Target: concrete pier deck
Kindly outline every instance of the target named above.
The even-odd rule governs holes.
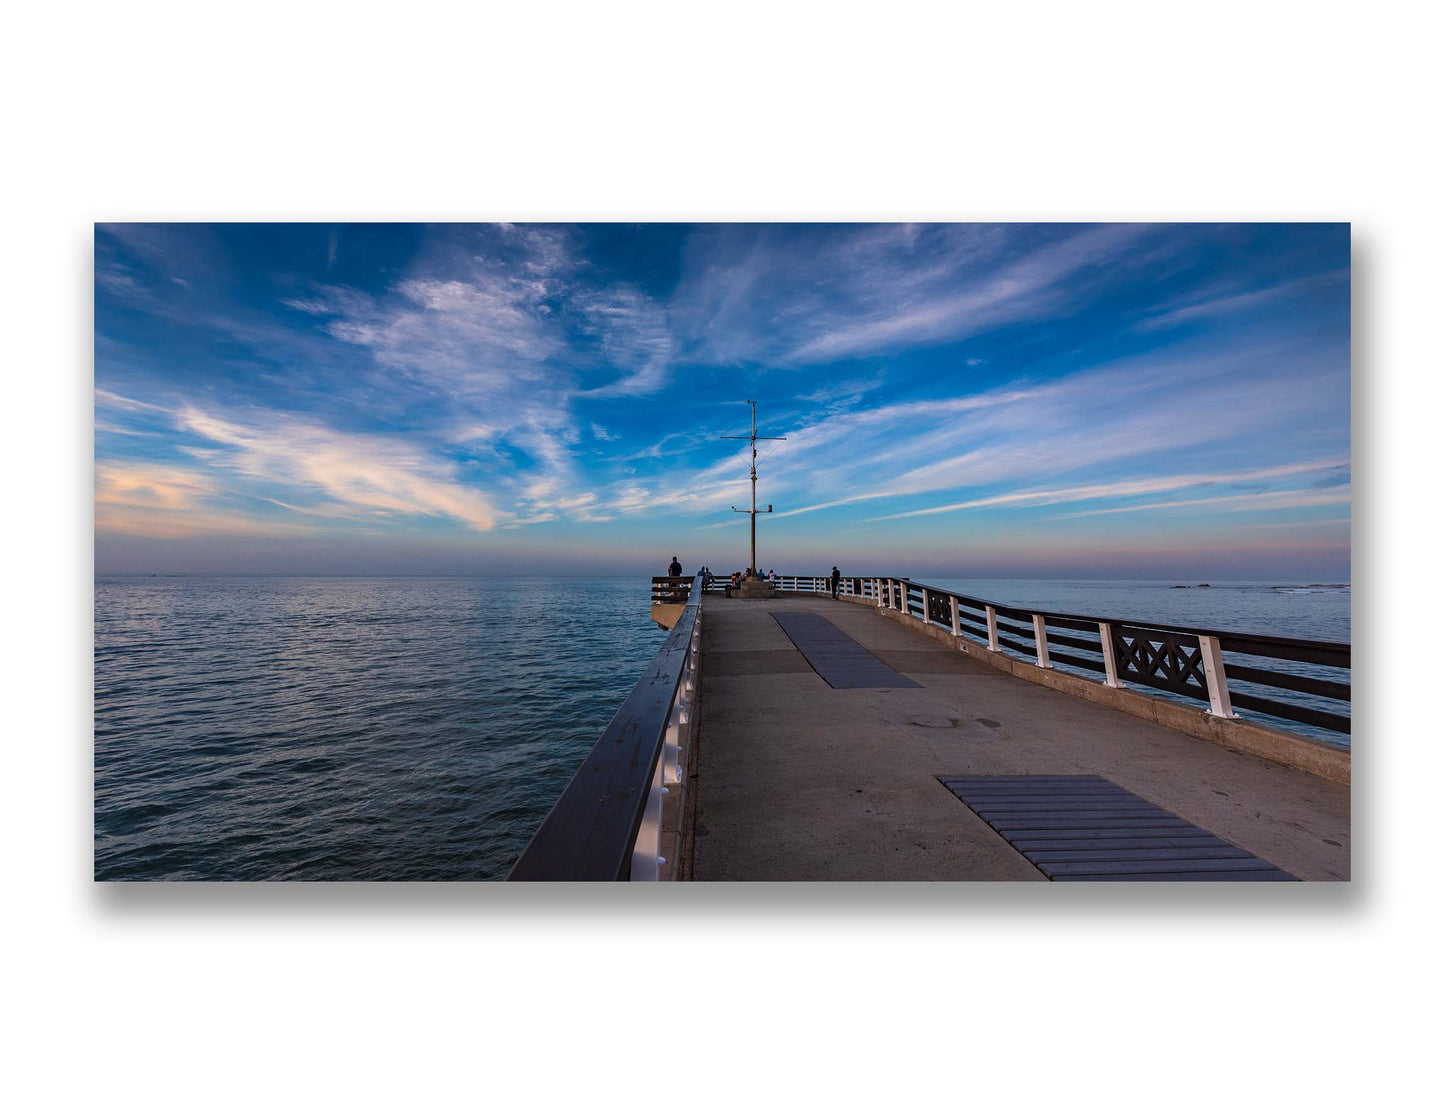
[[[1041,880],[1045,877],[936,779],[938,775],[1097,774],[1306,880],[1347,880],[1350,868],[1350,788],[1004,673],[876,613],[871,606],[808,596],[749,602],[709,595],[704,598],[699,716],[690,763],[692,802],[684,827],[680,876],[700,880]],[[834,689],[818,675],[771,615],[789,611],[821,614],[919,688]]]

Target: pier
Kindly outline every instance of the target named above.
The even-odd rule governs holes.
[[[1110,621],[1011,608],[897,579],[845,579],[835,602],[820,578],[784,576],[769,601],[731,597],[698,578],[654,583],[656,620],[671,627],[657,656],[511,872],[516,880],[1343,880],[1350,872],[1349,751],[1304,732],[1348,732],[1349,645]]]

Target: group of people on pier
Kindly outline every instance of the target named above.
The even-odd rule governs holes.
[[[827,579],[828,594],[835,600],[839,599],[841,576],[838,566],[834,565]],[[752,577],[753,571],[752,566],[743,570],[732,572],[729,583],[729,593],[740,587],[744,580]],[[684,569],[675,555],[667,568],[667,573],[670,578],[679,579]],[[701,569],[705,590],[711,588],[715,577],[709,568],[705,565]],[[765,577],[770,584],[777,587],[777,574],[770,568]]]
[[[753,570],[751,566],[737,571],[733,572],[729,581],[729,590],[736,590],[742,585],[744,581],[753,577]],[[764,578],[776,588],[777,578],[775,571],[770,569],[765,576],[761,572],[757,573],[760,578]],[[712,574],[705,569],[707,579],[711,582]]]

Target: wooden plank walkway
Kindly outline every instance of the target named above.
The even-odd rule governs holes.
[[[814,613],[784,612],[772,616],[816,673],[835,689],[886,688],[918,688],[918,684],[887,665],[826,618]]]
[[[690,756],[690,812],[680,874],[699,880],[1046,880],[1047,875],[937,779],[1008,775],[1095,775],[1195,827],[1202,841],[1212,836],[1303,880],[1349,878],[1350,788],[1213,744],[1006,674],[878,614],[869,606],[803,596],[749,602],[708,595],[704,604],[696,744]],[[820,676],[778,622],[795,613],[816,614],[914,685],[906,687],[836,689]]]
[[[939,781],[1051,880],[1250,880],[1293,881],[1297,879],[1253,854],[1203,830],[1168,811],[1097,775],[1009,775],[1005,776],[940,777]]]

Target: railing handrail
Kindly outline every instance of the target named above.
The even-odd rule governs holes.
[[[1276,687],[1313,698],[1350,701],[1350,684],[1245,666],[1225,659],[1225,651],[1329,668],[1350,669],[1351,644],[1164,624],[1113,617],[1034,610],[1007,605],[894,576],[876,576],[878,602],[913,617],[913,592],[921,592],[926,600],[921,619],[928,624],[939,623],[927,601],[934,596],[949,599],[952,635],[986,636],[990,653],[1005,647],[1034,654],[1036,667],[1052,668],[1055,661],[1104,673],[1107,686],[1120,687],[1121,679],[1158,690],[1208,701],[1211,715],[1234,719],[1233,704],[1275,717],[1348,734],[1350,715],[1246,692],[1231,691],[1230,680]],[[1050,656],[1049,644],[1102,655],[1102,660],[1060,652]],[[1097,629],[1098,642],[1063,634]],[[960,611],[962,604],[987,612],[986,620]],[[1005,634],[1032,636],[1032,644]],[[1140,648],[1140,638],[1151,642],[1148,648]]]
[[[1070,613],[1019,606],[916,581],[908,577],[881,575],[856,575],[843,573],[842,580],[867,580],[880,579],[885,582],[900,583],[914,590],[926,589],[931,593],[960,598],[980,608],[992,607],[1001,615],[1015,619],[1027,619],[1036,614],[1049,618],[1108,623],[1138,628],[1172,632],[1190,636],[1209,636],[1259,644],[1295,645],[1349,656],[1351,647],[1349,643],[1297,637],[1281,637],[1224,629],[1216,629],[1159,623],[1108,615]],[[827,574],[788,574],[778,573],[777,581],[827,579]]]
[[[650,796],[683,677],[704,587],[692,584],[687,603],[672,630],[532,838],[508,875],[508,880],[545,881],[625,880],[629,875],[632,853]],[[702,573],[680,580],[691,584],[700,581]]]
[[[1049,618],[1058,618],[1092,622],[1103,622],[1139,628],[1166,631],[1191,636],[1209,636],[1233,639],[1253,643],[1298,645],[1325,651],[1333,651],[1348,656],[1352,645],[1336,641],[1323,641],[1298,637],[1280,637],[1229,630],[1184,626],[1103,615],[1070,613],[1017,606],[914,581],[904,577],[876,576],[887,581],[900,582],[914,589],[926,589],[933,593],[956,597],[991,607],[1005,616],[1020,615],[1026,618],[1037,614]]]
[[[1302,696],[1311,703],[1317,698],[1349,702],[1351,685],[1280,670],[1269,670],[1224,658],[1225,652],[1322,668],[1351,669],[1350,643],[1160,623],[1113,616],[1031,609],[891,575],[843,575],[839,577],[848,596],[869,598],[914,620],[919,593],[929,598],[921,619],[954,635],[984,639],[991,654],[1007,649],[1033,656],[1036,666],[1049,669],[1057,662],[1103,674],[1106,686],[1121,688],[1123,680],[1155,690],[1207,701],[1211,715],[1235,718],[1232,703],[1273,717],[1340,732],[1350,732],[1350,716],[1299,702],[1234,690],[1232,698],[1230,682],[1270,686]],[[827,591],[828,574],[777,574],[777,587],[782,594]],[[1084,655],[1064,650],[1050,654],[1049,643]],[[1138,646],[1141,639],[1151,642],[1146,650]]]

